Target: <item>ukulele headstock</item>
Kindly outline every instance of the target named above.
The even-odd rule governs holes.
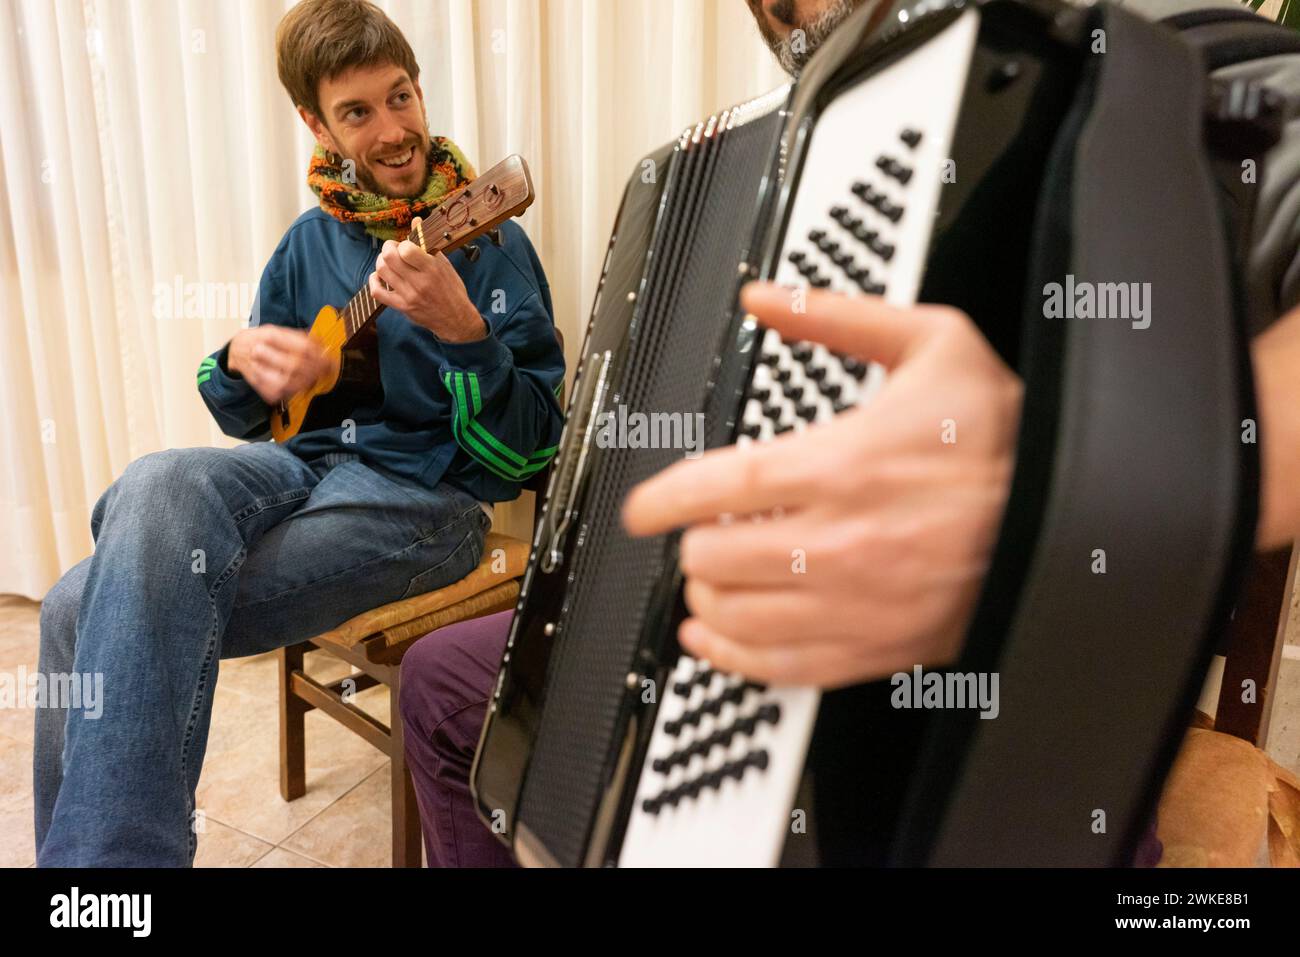
[[[520,214],[532,204],[535,194],[526,162],[515,153],[494,166],[452,195],[412,230],[411,239],[428,252],[449,252],[492,230],[505,221]]]

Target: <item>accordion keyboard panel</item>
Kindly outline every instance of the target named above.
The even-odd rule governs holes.
[[[783,285],[833,290],[850,295],[873,294],[899,305],[914,303],[924,271],[945,163],[949,157],[978,27],[978,11],[969,9],[925,43],[831,101],[815,124],[794,190],[774,278]],[[707,662],[681,656],[663,693],[619,858],[620,866],[774,866],[781,857],[820,699],[817,688],[768,687],[710,668]],[[773,330],[764,330],[737,429],[737,443],[763,441],[811,426],[868,400],[884,381],[884,369],[806,342],[786,342]]]
[[[639,640],[655,607],[654,592],[664,573],[665,537],[632,538],[622,529],[621,506],[631,488],[681,458],[682,451],[665,443],[643,448],[618,443],[602,451],[589,479],[592,491],[583,508],[564,607],[554,629],[555,648],[548,670],[546,699],[519,804],[518,825],[557,865],[574,866],[591,861],[590,833],[616,764],[612,761],[628,719],[626,675],[636,666]],[[779,137],[785,91],[712,117],[688,132],[675,156],[643,281],[639,289],[606,289],[601,295],[631,296],[638,306],[630,331],[627,363],[604,402],[605,410],[692,412],[700,407],[717,350],[731,322],[737,270],[757,225],[760,186]],[[683,349],[683,341],[704,345]]]

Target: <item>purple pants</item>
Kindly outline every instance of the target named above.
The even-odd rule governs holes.
[[[507,611],[442,628],[420,639],[404,656],[401,667],[399,705],[405,729],[405,751],[419,807],[429,867],[514,867],[512,854],[477,816],[469,790],[470,770],[507,637],[513,612]]]
[[[442,628],[421,639],[407,653],[401,665],[400,708],[405,727],[405,749],[418,801],[429,867],[514,867],[513,856],[477,817],[469,790],[469,773],[507,637],[513,612],[508,611]],[[1135,854],[1134,867],[1154,867],[1163,855],[1154,819]]]

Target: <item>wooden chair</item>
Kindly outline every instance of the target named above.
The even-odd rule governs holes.
[[[1254,555],[1220,651],[1226,657],[1214,723],[1215,729],[1241,738],[1262,749],[1266,743],[1292,597],[1295,591],[1300,550],[1299,546]],[[1248,681],[1254,695],[1245,694]]]
[[[305,794],[305,714],[319,708],[391,758],[392,859],[393,867],[421,867],[422,840],[420,819],[412,781],[405,758],[400,707],[400,663],[407,649],[427,633],[448,625],[514,608],[529,555],[530,543],[490,531],[479,566],[465,578],[442,589],[372,609],[306,641],[279,650],[280,747],[280,790],[284,800],[291,801]],[[304,655],[314,649],[325,651],[361,671],[323,685],[304,672]],[[354,695],[382,683],[390,690],[389,717],[387,726],[359,708],[351,700]],[[534,523],[538,520],[549,473],[549,466],[522,486],[535,492]],[[555,331],[563,352],[563,336]]]

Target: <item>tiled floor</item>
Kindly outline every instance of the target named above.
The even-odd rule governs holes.
[[[196,802],[204,817],[196,863],[200,866],[258,867],[387,866],[390,862],[389,761],[384,755],[316,710],[306,715],[307,794],[293,802],[282,801],[278,788],[278,711],[275,656],[270,654],[221,664],[207,754]],[[32,712],[24,708],[0,709],[0,867],[29,867],[34,861],[31,784]],[[1274,760],[1300,774],[1300,595],[1294,598],[1268,749]],[[0,596],[0,673],[36,668],[38,645],[38,604],[11,596]],[[331,681],[350,670],[345,664],[318,652],[307,655],[306,670],[319,680]],[[386,723],[389,691],[380,685],[356,695],[358,705]]]
[[[278,705],[274,654],[221,663],[206,759],[196,800],[202,818],[196,866],[265,867],[388,866],[391,862],[389,758],[337,723],[314,710],[306,715],[307,793],[293,802],[284,802],[279,794]],[[31,780],[33,712],[25,708],[0,709],[0,867],[25,867],[34,863]],[[12,596],[0,596],[0,671],[36,670],[38,649],[38,604]],[[317,651],[306,657],[306,671],[319,680],[329,681],[349,673],[350,667]],[[387,724],[389,690],[379,685],[356,695],[357,705]]]

